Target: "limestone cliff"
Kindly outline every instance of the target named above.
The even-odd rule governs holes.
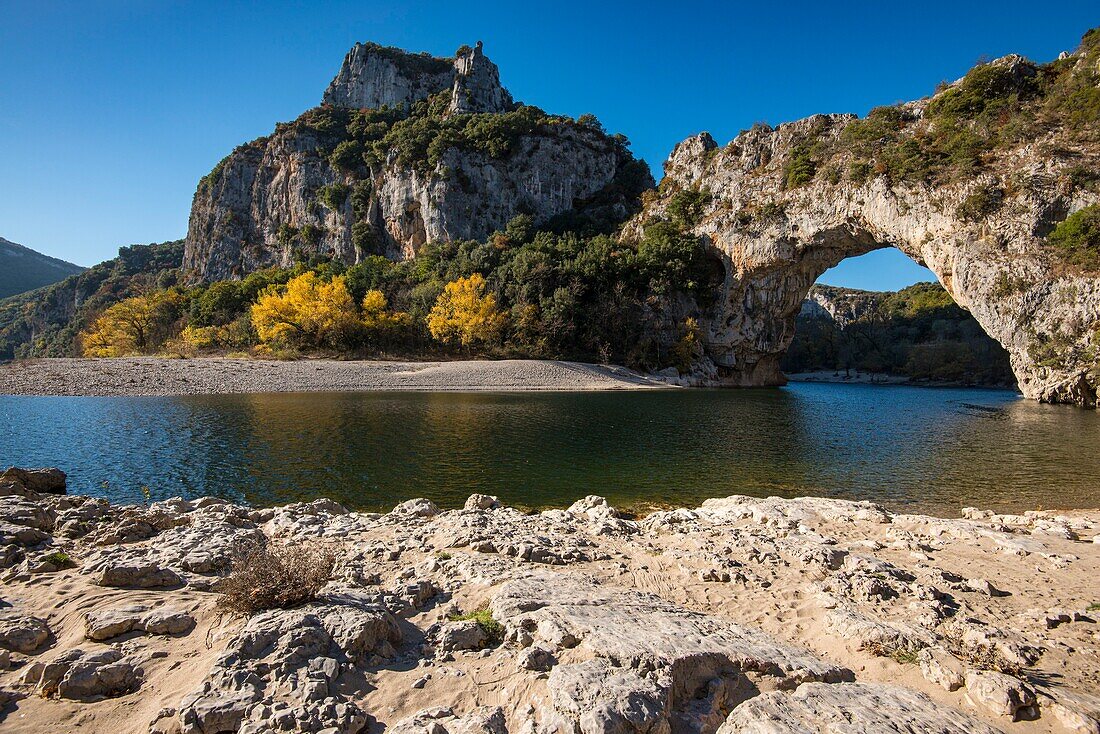
[[[515,104],[500,83],[497,67],[484,55],[480,45],[461,48],[453,59],[443,59],[367,44],[353,47],[324,96],[324,104],[291,123],[278,125],[272,135],[237,148],[200,183],[192,205],[184,267],[201,280],[230,279],[269,265],[285,265],[304,255],[333,256],[350,264],[375,253],[397,259],[413,257],[426,242],[484,238],[522,212],[542,224],[560,214],[624,220],[641,188],[623,185],[626,179],[652,186],[652,179],[627,150],[625,138],[607,135],[598,125],[550,115],[534,107]]]
[[[932,270],[957,303],[970,311],[985,330],[1009,351],[1021,391],[1030,398],[1095,407],[1100,368],[1100,274],[1066,257],[1047,237],[1066,217],[1100,201],[1096,183],[1100,165],[1100,33],[1092,31],[1077,51],[1042,67],[1014,55],[983,65],[926,99],[873,111],[864,121],[852,115],[820,115],[774,128],[758,124],[721,148],[706,132],[679,143],[667,161],[661,189],[626,231],[630,237],[656,218],[675,218],[687,199],[699,208],[687,226],[723,257],[727,275],[716,305],[700,315],[705,354],[696,367],[722,385],[773,385],[785,382],[778,365],[793,336],[794,322],[810,287],[823,272],[848,257],[891,245]]]
[[[821,317],[829,318],[842,328],[855,321],[873,308],[880,293],[869,291],[817,284],[811,287],[800,309],[802,316]]]

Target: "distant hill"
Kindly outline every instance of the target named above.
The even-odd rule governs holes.
[[[76,267],[77,274],[31,291],[0,299],[0,359],[71,356],[77,354],[76,341],[78,333],[87,328],[102,310],[126,298],[151,289],[163,289],[176,285],[183,256],[183,241],[121,247],[117,257],[86,269]]]
[[[60,281],[71,275],[84,271],[83,267],[45,255],[0,237],[0,298],[18,294]]]

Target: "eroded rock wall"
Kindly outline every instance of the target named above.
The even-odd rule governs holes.
[[[857,119],[851,115],[820,115],[777,127],[755,126],[721,148],[707,132],[679,143],[666,163],[661,193],[633,222],[627,233],[637,235],[648,220],[668,216],[668,207],[679,191],[708,192],[702,217],[690,228],[723,256],[728,274],[716,306],[701,316],[708,370],[716,366],[719,383],[730,385],[777,385],[785,381],[778,365],[793,336],[795,319],[811,286],[821,274],[844,259],[892,245],[932,271],[958,304],[971,312],[984,330],[1008,350],[1021,391],[1029,398],[1095,407],[1097,390],[1096,354],[1100,319],[1100,278],[1061,264],[1044,239],[1058,221],[1100,199],[1094,190],[1072,184],[1074,170],[1100,170],[1100,150],[1065,139],[1055,125],[1040,139],[994,152],[978,174],[946,182],[895,181],[873,172],[859,183],[843,173],[853,157],[839,153],[834,175],[817,175],[805,185],[788,186],[792,160],[810,140],[843,150],[841,133]],[[996,208],[977,217],[967,216],[966,201],[986,190],[1001,196]],[[919,122],[930,100],[903,105],[904,114]]]
[[[274,134],[237,148],[198,187],[191,207],[184,269],[206,281],[241,277],[261,267],[292,264],[301,255],[321,254],[352,264],[371,254],[383,254],[394,259],[412,258],[426,242],[484,238],[522,212],[540,222],[589,205],[634,160],[623,144],[597,128],[545,116],[546,124],[529,124],[517,134],[502,123],[496,133],[507,151],[494,153],[468,145],[444,145],[437,161],[409,161],[392,148],[371,163],[354,161],[355,171],[335,166],[330,157],[341,139],[308,123],[309,112],[293,124],[278,125]],[[334,108],[372,108],[407,106],[433,95],[449,94],[444,116],[498,115],[516,108],[509,93],[501,86],[498,69],[478,45],[461,48],[454,59],[440,59],[367,44],[354,47],[324,96],[324,104]],[[601,200],[594,205],[615,209],[611,216],[621,222],[630,214],[625,202]],[[320,200],[321,190],[334,185],[348,190],[333,206]]]

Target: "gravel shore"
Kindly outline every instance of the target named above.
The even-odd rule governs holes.
[[[0,365],[0,395],[130,396],[278,392],[392,391],[405,390],[434,391],[572,391],[661,388],[669,386],[622,367],[560,361],[525,360],[430,362],[349,361],[329,360],[271,361],[219,358],[170,359],[152,357],[112,359],[51,359],[16,361]]]

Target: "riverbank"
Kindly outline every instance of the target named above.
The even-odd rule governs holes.
[[[518,732],[712,732],[897,731],[955,733],[1095,731],[1100,712],[1097,690],[1100,510],[999,515],[970,509],[955,519],[893,513],[875,504],[813,498],[786,500],[736,496],[636,518],[593,496],[564,509],[527,514],[474,494],[463,509],[440,512],[429,500],[408,500],[387,513],[350,513],[330,499],[259,510],[211,498],[166,501],[147,506],[114,506],[97,499],[37,494],[33,476],[0,486],[3,599],[0,629],[0,723],[6,733],[57,730],[180,733],[271,730],[475,734]],[[306,559],[330,558],[315,598],[293,608],[239,614],[218,606],[225,590],[239,589],[245,548],[304,548]],[[283,591],[317,568],[302,561],[279,575]],[[273,575],[252,575],[252,600]]]
[[[582,391],[669,388],[667,384],[619,366],[560,361],[522,360],[472,360],[445,362],[348,361],[321,359],[281,361],[223,358],[178,359],[144,357],[108,359],[59,358],[8,362],[0,366],[0,394],[84,396],[146,396],[288,392],[413,391]]]
[[[789,382],[815,382],[835,384],[863,384],[879,386],[895,386],[899,385],[915,387],[989,389],[1019,391],[1015,385],[976,385],[961,381],[941,380],[915,380],[903,375],[851,371],[847,373],[831,370],[820,370],[807,372],[785,374]]]

